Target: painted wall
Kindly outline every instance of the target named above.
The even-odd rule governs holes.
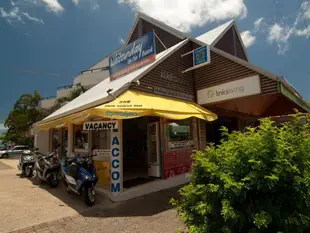
[[[34,147],[39,149],[39,152],[44,153],[50,152],[49,151],[49,143],[50,141],[49,134],[50,136],[49,131],[42,131],[35,133]]]

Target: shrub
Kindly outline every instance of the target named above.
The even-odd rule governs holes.
[[[179,201],[172,200],[189,231],[193,233],[214,233],[221,232],[234,233],[238,232],[247,233],[259,233],[263,232],[274,233],[286,232],[295,233],[310,232],[310,149],[309,124],[301,124],[302,114],[295,114],[293,121],[285,123],[280,127],[276,127],[270,119],[263,119],[257,128],[249,127],[244,133],[238,132],[228,133],[228,129],[222,128],[223,139],[220,146],[208,145],[205,151],[197,151],[193,156],[193,169],[191,177],[191,182],[180,190],[181,197]]]

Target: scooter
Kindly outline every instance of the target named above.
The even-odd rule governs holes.
[[[62,162],[63,181],[65,185],[67,193],[73,192],[84,197],[84,201],[88,206],[92,206],[95,202],[96,198],[95,191],[95,186],[99,178],[96,175],[96,170],[94,166],[91,158],[97,155],[92,155],[93,150],[97,147],[93,147],[89,152],[88,157],[82,157],[78,155],[73,158],[65,158]]]
[[[35,162],[34,156],[34,152],[30,150],[24,150],[19,160],[19,164],[17,166],[18,168],[21,172],[21,174],[26,176],[27,177],[31,177],[32,175]]]
[[[60,169],[60,165],[59,158],[57,150],[58,150],[59,144],[56,149],[51,153],[48,155],[44,155],[38,152],[36,152],[36,156],[35,165],[33,171],[33,176],[38,179],[42,181],[46,182],[51,186],[49,187],[56,188],[58,185],[58,174]]]

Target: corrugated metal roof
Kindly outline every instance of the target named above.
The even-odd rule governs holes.
[[[196,38],[196,39],[201,41],[209,45],[214,45],[233,24],[234,26],[234,20],[231,20],[227,22],[205,33],[197,37]]]
[[[174,52],[188,42],[188,39],[181,42],[162,52],[156,55],[156,60],[152,63],[145,66],[118,79],[112,81],[108,78],[104,80],[89,90],[56,111],[41,121],[36,124],[47,122],[53,120],[75,113],[103,104],[112,100],[110,95],[106,92],[110,89],[112,89],[111,94],[115,96],[119,95],[123,92],[130,87],[131,82],[135,81],[142,77],[145,73],[159,64],[166,58],[170,56]],[[99,71],[94,74],[98,75]],[[89,74],[90,79],[92,74]]]

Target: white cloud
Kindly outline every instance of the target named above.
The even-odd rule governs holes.
[[[12,1],[11,0],[11,5],[13,6],[17,5]]]
[[[308,39],[310,36],[310,25],[308,25],[308,27],[304,29],[299,29],[295,31],[295,34],[298,36],[306,36]]]
[[[262,16],[261,18],[257,19],[254,23],[254,31],[257,32],[260,30],[262,23],[264,19]]]
[[[37,22],[43,24],[44,24],[43,20],[35,17],[30,16],[29,13],[25,12],[27,13],[22,12],[22,13],[24,16],[25,17],[29,20],[32,21]]]
[[[199,27],[211,22],[229,19],[236,17],[245,18],[247,15],[247,8],[243,0],[172,0],[158,0],[154,1],[146,0],[117,0],[121,4],[126,4],[132,7],[134,10],[141,11],[178,29],[185,32],[189,32],[194,27]]]
[[[310,19],[310,2],[305,1],[305,2],[302,3],[301,7],[301,11],[304,19]]]
[[[76,5],[78,5],[80,2],[80,0],[72,0],[72,2]]]
[[[256,40],[256,37],[252,35],[251,31],[247,30],[248,31],[241,32],[240,34],[245,47],[248,48],[254,44]]]
[[[56,13],[60,13],[64,11],[64,9],[62,5],[57,1],[59,0],[42,0],[46,5],[47,9]]]
[[[8,12],[3,9],[5,8],[0,8],[0,16],[3,18],[10,20],[16,20],[21,21],[22,19],[19,13],[20,13],[19,9],[18,7],[14,7],[11,11]]]
[[[120,40],[120,42],[123,46],[126,42],[122,37]]]
[[[295,29],[294,27],[289,27],[288,25],[284,25],[282,26],[276,23],[269,28],[269,32],[267,38],[267,39],[271,44],[275,43],[277,45],[279,54],[283,54],[288,50],[289,46],[289,40],[294,33]]]
[[[98,10],[100,8],[99,4],[95,3],[94,5],[93,3],[92,10]]]

